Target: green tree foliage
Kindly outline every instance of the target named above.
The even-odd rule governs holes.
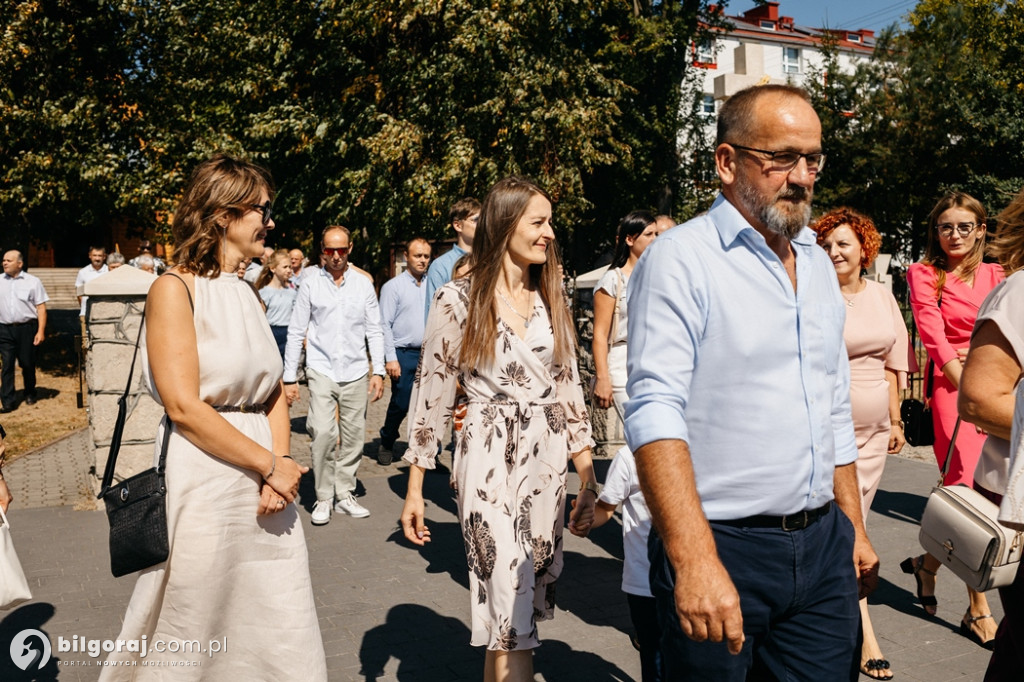
[[[443,219],[449,204],[464,195],[481,196],[496,179],[513,172],[535,177],[556,198],[560,240],[583,262],[610,241],[618,217],[636,206],[669,209],[679,179],[675,140],[679,125],[680,86],[690,63],[689,45],[707,11],[706,1],[546,0],[219,0],[17,0],[0,8],[5,30],[0,41],[0,219],[39,239],[57,239],[63,230],[89,231],[121,219],[139,229],[162,229],[190,168],[217,149],[243,155],[269,166],[278,184],[276,243],[309,245],[321,227],[334,223],[346,224],[358,234],[356,261],[381,263],[387,246],[416,234],[449,237]]]
[[[846,203],[871,214],[890,240],[888,245],[915,259],[923,252],[928,212],[942,193],[950,189],[963,190],[979,198],[993,214],[1024,184],[1024,123],[1019,114],[1024,108],[1024,5],[1006,0],[922,0],[910,16],[910,29],[902,34],[887,32],[880,37],[874,61],[845,76],[834,69],[834,60],[824,68],[829,74],[811,87],[822,119],[830,157],[818,186],[818,209]]]

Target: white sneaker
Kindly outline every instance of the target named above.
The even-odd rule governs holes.
[[[320,501],[318,500],[314,505],[311,516],[311,523],[314,525],[325,525],[330,521],[331,513],[331,504],[329,500]]]
[[[350,493],[338,499],[334,506],[334,510],[339,513],[345,513],[355,518],[364,518],[370,516],[370,511],[357,503],[353,495]]]

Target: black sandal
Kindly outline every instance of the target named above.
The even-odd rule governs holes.
[[[902,572],[913,575],[915,579],[917,587],[917,596],[926,613],[931,616],[935,616],[937,611],[937,598],[933,595],[922,595],[923,585],[920,573],[926,573],[934,577],[936,573],[923,567],[924,555],[917,557],[909,557],[899,564]],[[928,612],[929,607],[934,608],[936,612]]]
[[[890,665],[889,661],[885,659],[869,659],[860,666],[860,672],[872,679],[881,680],[890,680],[895,676],[889,671]],[[879,676],[874,673],[880,673],[884,676]]]
[[[980,635],[971,627],[978,620],[994,617],[990,614],[986,614],[978,616],[971,616],[969,610],[962,620],[960,626],[960,634],[966,637],[983,648],[990,650],[994,650],[994,637],[986,641],[982,640]]]

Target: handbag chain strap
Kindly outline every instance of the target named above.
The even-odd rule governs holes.
[[[612,322],[609,329],[609,334],[608,341],[609,347],[614,343],[618,333],[620,300],[623,295],[624,281],[621,272],[621,268],[616,268],[617,281],[616,294],[612,318]]]

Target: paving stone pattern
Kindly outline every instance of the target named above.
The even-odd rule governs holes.
[[[388,396],[369,407],[366,455],[360,470],[360,500],[373,514],[360,521],[337,514],[327,526],[311,527],[308,516],[314,496],[311,473],[302,481],[302,516],[308,543],[312,579],[331,680],[467,681],[480,679],[484,651],[469,646],[469,610],[465,556],[445,466],[427,476],[425,490],[433,542],[420,551],[401,541],[397,522],[405,489],[405,464],[380,467],[373,458]],[[7,471],[17,499],[11,513],[12,534],[36,599],[10,612],[0,612],[0,681],[27,679],[7,655],[13,635],[30,626],[47,634],[56,647],[57,637],[116,638],[135,578],[114,579],[109,572],[106,517],[102,512],[75,510],[91,502],[85,492],[91,449],[85,429],[14,462]],[[881,584],[870,605],[874,626],[899,681],[982,680],[989,653],[957,634],[958,624],[967,604],[966,591],[949,572],[940,572],[938,618],[927,618],[915,600],[913,579],[900,573],[897,565],[906,555],[920,553],[917,522],[936,475],[933,463],[891,456],[869,520],[869,533],[882,559]],[[627,638],[630,627],[626,602],[620,590],[622,547],[618,517],[584,541],[565,533],[565,570],[559,582],[555,620],[539,624],[543,645],[536,653],[537,680],[639,680],[639,661]],[[35,679],[96,680],[101,669],[89,654],[53,651],[54,658]],[[303,402],[293,407],[293,454],[299,461],[310,462]],[[1002,613],[994,592],[989,597],[997,618]],[[597,468],[602,476],[609,462],[600,461]]]

